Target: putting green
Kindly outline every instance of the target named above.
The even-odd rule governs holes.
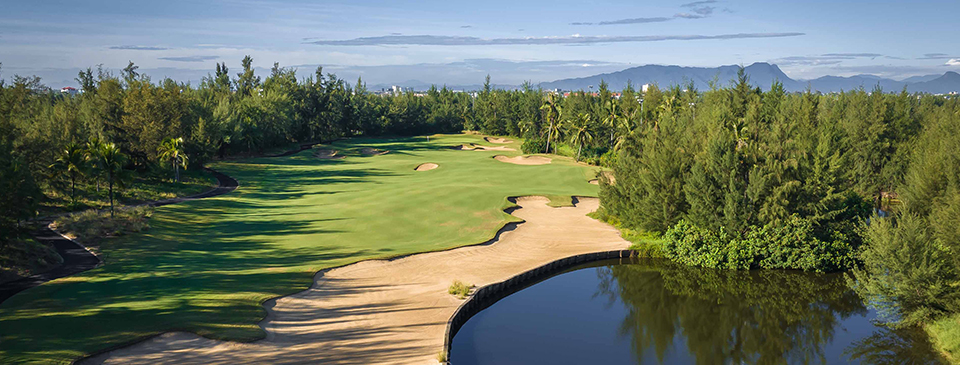
[[[24,291],[0,305],[0,359],[5,363],[68,363],[78,357],[170,330],[185,330],[218,339],[249,341],[261,338],[264,333],[256,324],[266,313],[259,304],[269,298],[290,294],[310,287],[315,271],[363,260],[445,249],[486,241],[503,225],[516,219],[501,210],[510,204],[505,197],[526,195],[595,196],[599,187],[588,183],[597,169],[555,157],[550,165],[524,166],[494,161],[493,155],[516,156],[519,152],[489,151],[457,151],[447,147],[471,143],[491,145],[478,135],[440,135],[427,138],[346,140],[324,147],[338,149],[342,159],[320,159],[308,150],[292,156],[217,163],[211,166],[239,180],[239,190],[222,196],[158,208],[146,233],[108,240],[101,245],[106,264],[100,268]],[[418,165],[430,162],[440,166],[430,171],[414,171]],[[363,147],[389,151],[382,155],[362,154]],[[519,140],[506,146],[519,149]]]

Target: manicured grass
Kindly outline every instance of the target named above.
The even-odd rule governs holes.
[[[390,151],[385,155],[364,157],[348,152],[345,159],[321,160],[308,151],[284,158],[262,158],[218,163],[210,166],[236,178],[241,183],[238,191],[218,197],[157,208],[146,232],[101,241],[101,248],[106,264],[100,268],[28,290],[0,304],[0,360],[13,363],[64,363],[96,351],[169,330],[186,330],[214,338],[247,341],[258,339],[264,335],[256,323],[266,314],[260,303],[272,297],[289,294],[308,288],[316,271],[368,259],[444,249],[487,241],[506,223],[518,219],[501,211],[510,204],[505,197],[531,195],[595,196],[599,188],[586,182],[596,168],[580,165],[561,157],[546,165],[522,166],[493,160],[495,154],[515,155],[520,152],[488,151],[455,151],[444,147],[466,143],[490,145],[476,135],[449,135],[393,140],[345,140],[323,148],[338,148],[349,152],[365,146]],[[415,166],[428,162],[440,164],[437,169],[417,173]]]

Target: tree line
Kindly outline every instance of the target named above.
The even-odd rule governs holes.
[[[5,193],[0,201],[0,241],[16,237],[21,222],[35,217],[40,204],[49,200],[52,192],[64,192],[76,201],[77,184],[102,186],[108,190],[112,208],[115,187],[123,187],[132,177],[169,169],[173,180],[179,180],[180,169],[196,168],[213,159],[236,155],[256,154],[297,143],[329,141],[340,137],[382,135],[411,135],[462,131],[473,104],[468,94],[433,88],[423,95],[408,93],[381,97],[368,92],[361,79],[352,85],[318,67],[311,76],[298,80],[295,70],[274,65],[269,76],[262,78],[254,74],[252,57],[242,59],[242,69],[233,75],[224,63],[195,86],[167,78],[155,82],[149,76],[140,74],[132,61],[118,76],[99,68],[82,70],[76,79],[81,91],[74,97],[46,87],[38,77],[13,76],[9,83],[0,80],[0,175]]]
[[[852,270],[850,283],[864,299],[883,310],[889,322],[908,326],[960,312],[960,228],[960,100],[952,97],[859,90],[827,95],[810,92],[786,94],[778,82],[765,92],[751,85],[742,69],[737,80],[728,88],[713,87],[703,92],[678,86],[662,93],[654,116],[627,133],[609,164],[616,180],[601,176],[601,214],[627,227],[660,235],[661,240],[647,243],[653,252],[687,265],[732,269],[796,269],[827,272]]]
[[[691,83],[662,89],[653,84],[641,92],[630,85],[616,93],[601,82],[595,92],[546,92],[528,83],[516,90],[494,90],[488,77],[482,89],[473,94],[434,87],[424,93],[372,94],[359,78],[353,85],[318,67],[312,75],[298,80],[295,70],[275,65],[264,79],[254,74],[251,57],[245,57],[237,74],[222,64],[195,86],[168,79],[153,81],[132,63],[117,75],[92,67],[79,73],[80,95],[66,96],[45,87],[38,78],[14,76],[9,84],[0,82],[0,170],[3,194],[0,208],[0,233],[9,238],[21,221],[32,218],[50,190],[71,190],[79,182],[120,186],[129,175],[162,169],[177,178],[181,168],[195,168],[215,158],[259,153],[297,143],[320,142],[350,136],[413,135],[470,130],[522,138],[525,153],[559,153],[613,171],[601,176],[602,217],[663,237],[654,250],[676,261],[691,265],[736,269],[783,268],[822,271],[854,270],[858,288],[866,298],[914,303],[896,309],[924,318],[958,311],[960,263],[953,252],[960,242],[960,99],[859,89],[836,94],[788,93],[776,82],[767,92],[752,86],[743,71],[728,87],[715,81],[707,91],[696,90]]]

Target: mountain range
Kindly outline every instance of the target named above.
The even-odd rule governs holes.
[[[808,88],[825,93],[856,89],[862,87],[870,92],[877,84],[886,92],[900,92],[905,86],[909,92],[940,94],[960,91],[960,74],[951,71],[941,75],[914,76],[903,80],[893,80],[871,75],[858,75],[849,77],[825,76],[811,80],[795,80],[790,78],[775,65],[761,62],[749,65],[744,69],[751,83],[767,90],[775,80],[781,81],[786,91],[803,91]],[[579,78],[564,79],[540,84],[544,90],[586,90],[595,89],[601,80],[606,82],[611,90],[620,90],[626,87],[629,81],[636,89],[645,84],[656,84],[661,87],[680,85],[693,81],[697,89],[702,90],[708,89],[711,82],[716,81],[721,86],[728,86],[735,80],[740,66],[731,65],[714,68],[650,65],[646,65],[614,72]]]

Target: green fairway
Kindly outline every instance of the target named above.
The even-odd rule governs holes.
[[[309,150],[289,157],[223,162],[210,165],[240,181],[239,190],[223,196],[157,208],[149,230],[142,233],[103,241],[101,248],[106,264],[100,268],[25,291],[0,305],[0,363],[65,363],[84,355],[169,330],[185,330],[213,338],[248,341],[264,336],[257,323],[265,314],[260,302],[308,288],[316,271],[367,259],[451,248],[486,241],[505,223],[517,219],[502,212],[509,204],[505,197],[527,195],[596,196],[599,187],[588,183],[598,169],[558,158],[548,165],[522,166],[495,161],[492,156],[520,154],[506,151],[455,151],[445,147],[468,143],[491,145],[476,135],[443,135],[428,138],[344,140],[328,147],[339,149],[343,159],[319,159]],[[359,151],[366,146],[390,152],[380,156],[363,156]],[[420,163],[437,163],[437,169],[419,172],[414,170]],[[519,149],[519,141],[508,146]]]

